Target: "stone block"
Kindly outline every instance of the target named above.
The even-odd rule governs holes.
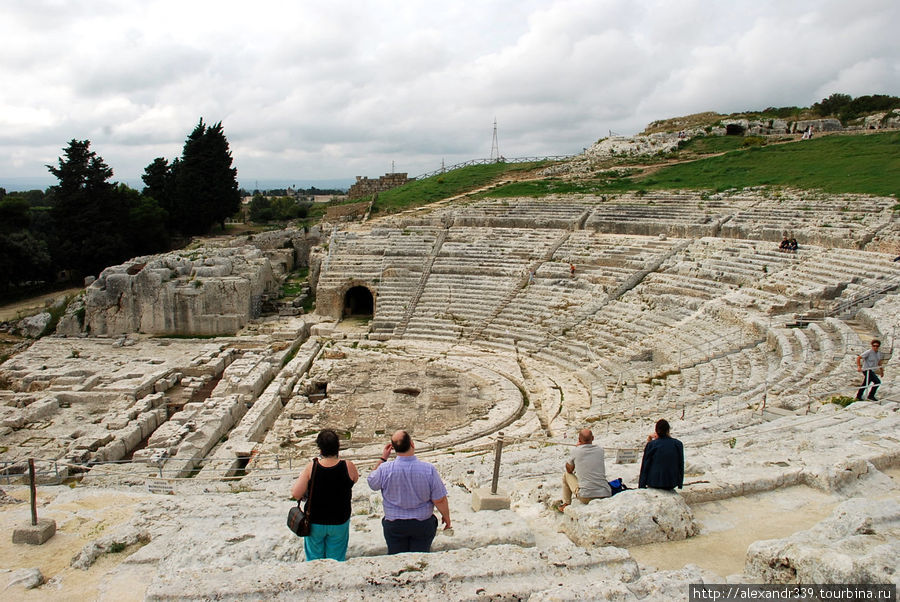
[[[158,426],[157,417],[156,412],[147,412],[139,415],[138,421],[141,430],[142,438],[146,438],[150,436]]]
[[[33,545],[41,545],[51,538],[56,533],[56,524],[55,520],[46,518],[39,518],[36,525],[27,524],[15,528],[12,537],[12,543],[17,544],[23,543]]]
[[[575,544],[587,547],[607,545],[625,546],[684,539],[694,536],[699,530],[691,510],[678,493],[654,489],[633,489],[618,494],[610,498],[592,500],[588,505],[574,503],[565,509],[564,531]]]
[[[478,488],[473,490],[472,501],[472,509],[477,512],[481,510],[502,510],[510,508],[510,497],[502,491],[498,489],[497,493],[492,493],[490,488]]]
[[[39,568],[31,568],[29,569],[20,569],[15,571],[11,574],[11,578],[5,589],[20,587],[24,590],[34,589],[42,585],[45,581],[44,577]]]
[[[166,441],[173,437],[178,439],[179,441],[184,434],[179,434],[182,425],[179,423],[174,421],[170,421],[160,425],[148,440],[147,445],[149,447],[161,447],[166,445]]]
[[[73,449],[68,450],[65,457],[66,461],[76,464],[81,464],[87,462],[91,456],[91,452],[87,449]]]
[[[110,442],[115,437],[111,434],[106,434],[102,435],[96,434],[88,434],[79,438],[71,445],[75,449],[86,449],[91,451],[95,451]]]
[[[97,452],[103,454],[106,461],[117,461],[126,456],[128,450],[126,448],[125,442],[119,439],[115,439]]]
[[[330,336],[334,333],[335,323],[318,323],[320,324],[315,324],[310,327],[310,336],[322,336],[326,337]]]
[[[186,418],[205,408],[203,402],[189,402],[184,405],[180,414],[183,414]]]
[[[129,420],[127,416],[114,416],[104,421],[108,430],[119,430],[125,428],[128,424]]]
[[[0,424],[3,428],[10,429],[20,429],[24,427],[25,421],[24,415],[20,412],[17,413],[11,416],[4,418]]]
[[[134,449],[143,439],[140,425],[135,424],[127,429],[125,429],[121,435],[121,437],[125,444],[128,450]]]

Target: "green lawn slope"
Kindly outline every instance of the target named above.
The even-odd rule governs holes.
[[[735,150],[718,156],[666,167],[647,177],[635,179],[631,184],[638,187],[655,189],[684,188],[720,190],[762,185],[783,186],[807,189],[818,189],[831,193],[861,193],[884,196],[900,195],[900,132],[864,135],[830,135],[787,144],[751,147],[745,150]]]
[[[755,145],[737,148],[720,155],[662,166],[649,175],[606,176],[593,179],[572,181],[561,179],[552,179],[517,182],[482,193],[481,197],[545,196],[551,194],[592,194],[633,190],[692,189],[716,191],[762,185],[820,190],[831,193],[859,193],[900,198],[900,132],[885,132],[876,134],[832,135],[783,144]]]
[[[488,186],[495,182],[502,181],[520,173],[527,172],[548,163],[546,162],[527,162],[525,163],[492,163],[464,167],[420,180],[415,180],[396,188],[380,193],[373,207],[373,213],[393,213],[408,208],[452,197]],[[357,202],[364,201],[372,197],[357,200]]]

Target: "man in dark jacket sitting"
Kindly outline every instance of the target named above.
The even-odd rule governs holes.
[[[683,487],[684,469],[684,454],[682,442],[669,436],[670,424],[664,419],[660,419],[655,426],[655,433],[649,436],[643,455],[639,480],[639,488],[654,488],[670,490]]]

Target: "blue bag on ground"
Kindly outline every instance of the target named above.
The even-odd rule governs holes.
[[[613,495],[625,490],[629,489],[625,483],[624,483],[620,477],[616,479],[609,482],[610,487]]]

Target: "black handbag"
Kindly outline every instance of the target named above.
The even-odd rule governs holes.
[[[287,520],[287,525],[291,531],[301,538],[310,534],[311,525],[309,515],[310,506],[312,495],[312,490],[315,472],[318,464],[317,459],[314,459],[307,494],[307,502],[304,510],[301,506],[301,500],[298,500],[296,506],[290,509]]]

